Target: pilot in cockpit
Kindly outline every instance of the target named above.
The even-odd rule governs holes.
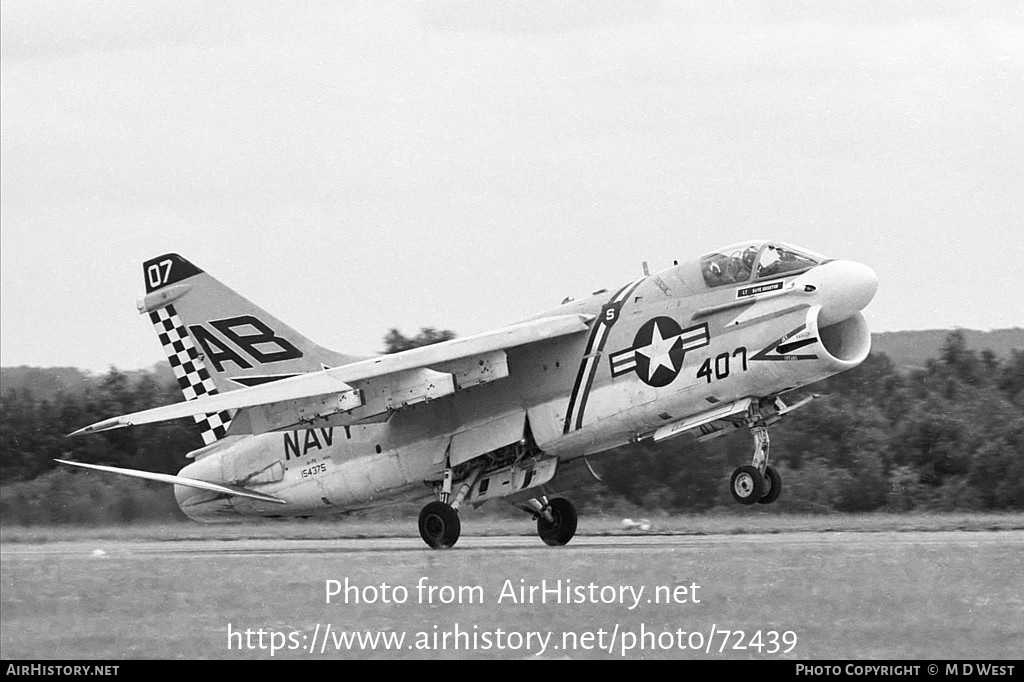
[[[719,260],[709,260],[704,265],[704,277],[708,286],[716,286],[725,283],[725,275],[722,264]]]
[[[716,253],[709,254],[702,259],[702,267],[705,283],[710,287],[714,287],[741,283],[749,280],[754,273],[757,278],[775,277],[805,270],[826,260],[824,257],[803,252],[779,243],[762,243],[735,246]]]
[[[742,264],[738,279],[743,280],[747,279],[753,270],[754,264],[759,250],[758,246],[751,245],[744,250],[741,257],[741,262]]]

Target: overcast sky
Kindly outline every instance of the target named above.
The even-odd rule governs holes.
[[[776,238],[871,265],[881,278],[878,296],[865,312],[874,331],[955,327],[990,329],[1024,325],[1024,11],[1020,2],[540,2],[256,3],[3,0],[0,100],[0,365],[69,365],[96,370],[150,366],[164,359],[158,341],[134,304],[143,291],[141,261],[174,250],[322,344],[357,355],[378,352],[388,328],[446,327],[464,335],[525,317],[576,296],[639,276],[644,259],[656,270],[743,238]]]

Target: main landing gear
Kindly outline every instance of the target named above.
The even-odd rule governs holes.
[[[538,534],[542,541],[549,546],[562,546],[568,543],[573,537],[577,529],[578,515],[575,506],[568,500],[564,498],[554,498],[549,501],[544,495],[539,498],[532,498],[522,508],[536,517]]]
[[[427,545],[436,549],[445,549],[454,546],[459,538],[461,530],[460,518],[456,509],[443,501],[434,501],[426,505],[421,511],[419,517],[419,531],[422,538]]]
[[[419,530],[421,537],[428,546],[435,549],[445,549],[453,547],[458,541],[461,531],[461,525],[458,510],[482,472],[482,467],[471,472],[460,484],[457,494],[452,498],[451,470],[446,471],[439,495],[439,499],[424,506],[419,515]],[[554,498],[549,500],[544,496],[527,500],[520,508],[536,518],[538,535],[544,543],[550,546],[561,546],[567,544],[574,536],[577,529],[578,515],[575,506],[566,498]]]
[[[776,468],[768,464],[770,440],[767,427],[759,410],[752,407],[750,416],[748,418],[750,431],[754,441],[754,450],[752,458],[752,465],[739,467],[733,472],[730,482],[730,489],[735,501],[748,506],[755,503],[768,504],[775,502],[781,494],[782,488],[781,476]]]
[[[469,473],[460,484],[457,494],[452,499],[452,468],[446,469],[438,500],[427,504],[420,512],[418,525],[421,537],[428,546],[437,549],[445,549],[453,547],[459,539],[461,532],[461,523],[457,512],[483,470],[481,466]]]

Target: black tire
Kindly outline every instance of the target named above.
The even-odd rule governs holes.
[[[736,469],[732,475],[730,483],[730,489],[735,500],[740,503],[746,505],[754,504],[762,497],[765,487],[764,478],[757,467],[749,466],[744,466]]]
[[[779,497],[782,491],[782,481],[781,476],[776,468],[770,465],[766,467],[764,479],[765,489],[760,499],[758,499],[758,503],[763,504],[770,504],[776,501]]]
[[[461,525],[457,511],[449,505],[439,501],[435,501],[426,505],[421,511],[419,517],[419,529],[421,537],[428,546],[435,549],[445,549],[453,547],[460,537]]]
[[[561,546],[567,544],[573,537],[577,529],[578,519],[577,511],[572,503],[564,498],[555,498],[549,501],[549,508],[553,518],[553,522],[549,522],[542,516],[537,519],[538,534],[545,544],[552,546]]]

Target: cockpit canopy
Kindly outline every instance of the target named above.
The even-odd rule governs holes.
[[[714,287],[745,282],[753,277],[757,280],[802,272],[828,260],[823,256],[779,242],[767,242],[761,241],[734,245],[704,256],[701,260],[702,273],[707,286]]]

